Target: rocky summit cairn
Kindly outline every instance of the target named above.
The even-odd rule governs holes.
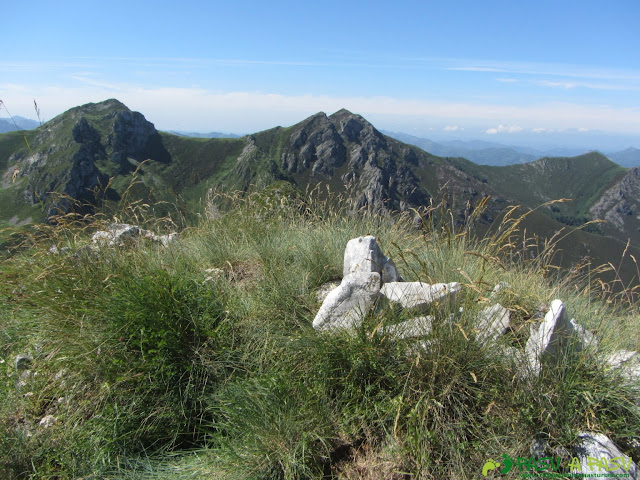
[[[375,237],[369,235],[352,239],[348,242],[344,253],[343,276],[342,282],[326,296],[313,322],[313,327],[318,331],[358,327],[379,298],[386,297],[391,303],[407,309],[425,310],[431,303],[445,299],[454,300],[454,295],[461,287],[456,283],[431,285],[420,282],[404,282],[393,261],[385,256],[379,246]],[[418,319],[411,319],[406,322],[406,328],[401,324],[386,332],[392,334],[397,333],[399,337],[418,336],[417,328],[426,326],[425,321]]]

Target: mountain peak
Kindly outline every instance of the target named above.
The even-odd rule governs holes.
[[[353,116],[354,116],[354,114],[348,110],[344,108],[342,108],[330,116],[333,117]]]
[[[130,110],[125,104],[114,98],[100,102],[96,103],[88,103],[84,105],[80,106],[75,109],[89,113],[102,113],[109,110],[123,110],[128,111]]]

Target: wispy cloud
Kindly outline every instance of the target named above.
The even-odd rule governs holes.
[[[640,81],[640,71],[632,70],[601,68],[565,63],[509,62],[511,61],[449,59],[443,61],[444,67],[449,70],[488,72],[501,72],[517,74],[544,76],[599,79],[630,81]],[[447,67],[446,63],[451,63]]]
[[[566,81],[537,80],[534,80],[531,82],[537,85],[546,87],[568,89],[583,88],[597,90],[628,91],[640,91],[640,81],[636,84],[596,83],[585,82],[565,80]]]
[[[290,95],[274,92],[227,91],[221,92],[204,88],[148,87],[125,83],[116,83],[81,75],[75,75],[77,83],[61,87],[8,83],[0,84],[0,98],[7,101],[16,115],[31,116],[34,97],[48,118],[78,105],[89,102],[97,102],[115,96],[133,109],[141,112],[162,129],[217,130],[247,133],[281,125],[290,125],[319,111],[331,113],[343,108],[362,114],[381,128],[394,129],[397,124],[439,124],[452,130],[456,127],[468,129],[480,128],[488,134],[509,133],[540,127],[559,130],[585,128],[595,130],[614,131],[640,135],[640,108],[599,105],[583,105],[569,102],[541,103],[530,105],[509,105],[486,102],[455,102],[414,98],[381,96]]]
[[[492,135],[504,133],[519,133],[523,131],[523,128],[518,125],[505,125],[501,124],[497,126],[499,127],[490,128],[485,131],[486,134]]]

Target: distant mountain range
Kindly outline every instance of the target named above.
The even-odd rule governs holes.
[[[238,138],[192,138],[159,131],[141,115],[115,100],[75,107],[34,130],[0,134],[0,225],[44,221],[52,215],[77,209],[91,211],[116,205],[124,193],[153,205],[157,214],[166,214],[177,208],[201,206],[210,189],[250,191],[258,188],[282,192],[316,188],[342,195],[344,206],[350,210],[382,213],[405,212],[424,212],[426,207],[445,198],[456,223],[463,223],[481,203],[487,206],[478,219],[479,233],[491,228],[492,221],[499,219],[510,204],[532,210],[524,224],[529,235],[547,239],[563,228],[573,228],[593,219],[607,222],[576,231],[562,241],[559,262],[569,267],[588,255],[598,263],[618,262],[628,238],[632,240],[631,253],[640,259],[640,168],[624,169],[596,151],[573,157],[544,158],[522,164],[532,154],[498,146],[473,143],[441,145],[431,142],[426,151],[383,134],[362,117],[343,109],[329,116],[321,112],[287,128],[278,127]],[[521,163],[504,166],[478,165],[454,153],[459,150],[506,153]],[[573,200],[538,208],[542,203],[567,197]],[[139,180],[134,189],[127,190],[135,170]],[[629,279],[636,271],[634,265],[625,265]],[[23,135],[28,139],[30,150],[25,146]]]
[[[0,133],[5,133],[21,129],[24,130],[30,130],[36,128],[40,125],[37,121],[18,116],[12,118],[0,118]]]
[[[186,137],[201,138],[240,138],[240,135],[226,133],[216,132],[203,133],[179,131],[170,130],[166,132],[173,134]]]
[[[527,163],[544,157],[573,156],[580,155],[588,152],[589,150],[573,148],[558,148],[542,150],[527,147],[515,146],[477,140],[471,140],[467,141],[457,140],[437,142],[403,133],[383,131],[388,135],[406,143],[418,146],[424,150],[439,156],[448,157],[461,157],[482,165],[504,166],[515,164]],[[606,156],[620,165],[626,167],[640,167],[640,150],[631,147],[619,152],[607,153]]]
[[[622,151],[607,155],[613,161],[624,167],[636,167],[640,166],[640,149],[631,147]]]

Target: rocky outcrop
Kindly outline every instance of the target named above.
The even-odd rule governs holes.
[[[63,189],[64,197],[55,200],[49,211],[49,217],[59,214],[69,213],[73,206],[94,205],[104,196],[109,179],[108,175],[100,171],[95,162],[104,158],[106,154],[104,148],[100,142],[100,133],[87,122],[86,117],[82,117],[73,128],[73,140],[80,145],[78,151],[73,155],[71,167]]]
[[[139,162],[152,157],[156,161],[165,162],[169,161],[169,155],[162,145],[161,139],[153,124],[147,121],[141,113],[124,110],[112,113],[113,119],[112,128],[106,139],[105,143],[112,159],[119,164],[124,171],[133,169],[133,165],[128,161],[129,157]]]
[[[164,235],[157,235],[150,231],[143,229],[136,225],[117,223],[113,223],[107,227],[107,230],[102,230],[95,232],[92,236],[92,242],[94,245],[111,247],[127,245],[129,243],[135,242],[139,239],[147,239],[161,244],[166,246],[173,242],[177,237],[178,233],[172,233]]]
[[[109,187],[109,176],[106,172],[119,174],[132,172],[140,162],[151,158],[159,162],[170,162],[170,155],[164,147],[160,136],[152,124],[146,120],[142,114],[131,111],[117,100],[110,100],[97,104],[90,104],[72,109],[42,126],[30,145],[29,155],[18,151],[9,159],[17,178],[12,178],[12,183],[22,187],[22,199],[31,204],[45,205],[48,218],[73,211],[90,214],[106,196],[114,201],[119,199],[117,193]]]
[[[280,159],[282,169],[293,175],[294,179],[300,176],[309,175],[318,180],[326,180],[338,177],[347,186],[354,210],[363,209],[379,212],[385,212],[393,210],[406,210],[411,207],[426,206],[431,196],[420,184],[411,167],[419,164],[419,157],[412,147],[399,148],[396,142],[384,136],[362,117],[342,110],[328,117],[323,113],[317,114],[295,126]]]
[[[632,168],[618,181],[602,193],[598,201],[589,209],[589,213],[596,219],[606,220],[616,229],[621,232],[625,232],[631,230],[637,230],[638,220],[640,217],[640,168]]]

